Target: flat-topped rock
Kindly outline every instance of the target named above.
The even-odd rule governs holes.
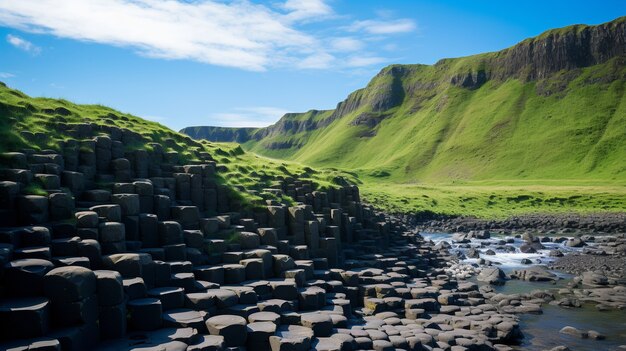
[[[54,301],[63,302],[73,302],[81,300],[96,294],[96,276],[92,270],[81,267],[73,266],[54,268],[46,274],[43,279],[43,286],[45,295]]]
[[[275,335],[270,337],[270,343],[272,351],[307,351],[310,349],[314,334],[312,329],[306,327],[294,325],[286,325],[278,328]]]
[[[132,300],[127,303],[130,317],[129,320],[129,324],[132,329],[144,331],[156,330],[162,326],[162,318],[163,308],[160,300],[155,298],[144,298],[140,299]]]
[[[218,315],[220,316],[211,317],[205,321],[208,332],[212,335],[219,335],[224,337],[224,344],[229,347],[236,346],[244,346],[246,343],[247,335],[246,322],[245,318],[234,315]]]
[[[47,260],[31,258],[33,259],[23,259],[12,261],[6,264],[4,268],[5,280],[12,283],[7,285],[8,291],[14,296],[18,297],[35,296],[43,294],[43,279],[44,275],[54,268],[53,263]]]
[[[4,339],[29,338],[44,336],[47,332],[49,328],[50,310],[48,299],[41,297],[33,297],[31,298],[23,298],[4,300],[0,301],[0,335]]]
[[[315,336],[322,337],[326,337],[332,335],[333,326],[333,322],[330,316],[325,314],[317,313],[306,313],[301,315],[301,322],[302,326],[310,328],[313,332]]]

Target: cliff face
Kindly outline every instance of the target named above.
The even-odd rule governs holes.
[[[252,136],[255,140],[260,140],[266,137],[283,135],[289,133],[294,134],[307,132],[324,127],[333,121],[323,117],[328,115],[329,111],[325,110],[311,110],[305,113],[287,113],[276,123],[270,126],[261,129],[255,132]]]
[[[243,143],[249,140],[251,134],[255,132],[258,128],[232,128],[224,127],[202,126],[197,126],[195,127],[189,127],[183,128],[180,132],[189,136],[195,139],[205,139],[216,142],[234,142]]]
[[[561,70],[568,70],[600,64],[614,57],[626,54],[626,18],[623,17],[612,22],[596,26],[577,25],[547,32],[536,38],[526,40],[511,48],[499,52],[488,64],[493,67],[502,67],[501,71],[493,74],[494,78],[505,79],[509,77],[517,77],[529,80],[541,79]]]

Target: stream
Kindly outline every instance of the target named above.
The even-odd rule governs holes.
[[[564,308],[547,304],[542,304],[543,314],[538,315],[530,314],[520,314],[520,325],[525,336],[523,342],[518,348],[525,350],[545,350],[561,345],[569,347],[572,351],[585,350],[617,350],[618,345],[626,345],[626,311],[599,311],[592,305],[584,305],[580,308]],[[533,253],[521,253],[519,247],[524,243],[522,239],[504,236],[493,236],[489,239],[471,239],[470,245],[477,247],[486,242],[495,242],[501,240],[509,240],[507,245],[515,247],[515,252],[505,252],[501,250],[497,250],[495,245],[480,247],[481,257],[494,263],[507,274],[516,269],[527,268],[538,265],[545,265],[557,259],[548,255],[551,250],[558,249],[566,255],[575,252],[582,252],[582,248],[569,247],[562,243],[542,243],[546,248]],[[507,294],[528,293],[537,289],[545,290],[552,289],[557,290],[566,286],[573,276],[560,271],[549,270],[560,278],[556,283],[550,282],[534,282],[519,280],[508,280],[504,286],[493,286],[495,292]],[[565,326],[571,326],[584,330],[594,330],[606,335],[606,340],[582,339],[572,336],[559,333],[560,329]],[[459,244],[452,241],[452,233],[420,233],[423,237],[436,243],[445,241],[451,244],[451,252],[460,252],[465,253],[467,244]],[[475,264],[479,259],[462,259],[461,263]],[[482,253],[489,248],[495,251],[495,255],[486,255]],[[530,259],[533,264],[521,264],[522,259]],[[471,281],[482,284],[473,277]]]

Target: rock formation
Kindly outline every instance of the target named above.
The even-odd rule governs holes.
[[[153,144],[151,150],[127,151],[122,131],[111,126],[73,143],[81,146],[64,152],[21,150],[2,154],[0,257],[2,261],[0,293],[0,347],[15,350],[131,350],[136,349],[219,350],[242,346],[250,350],[321,350],[392,349],[423,350],[445,345],[468,345],[491,351],[500,343],[514,343],[522,336],[514,314],[495,312],[474,283],[469,285],[444,274],[443,268],[453,260],[445,248],[431,245],[397,219],[386,216],[361,203],[357,186],[348,185],[323,191],[295,179],[278,183],[271,191],[284,192],[299,201],[291,206],[269,200],[265,208],[254,212],[237,206],[215,179],[219,169],[209,155],[197,164],[177,165],[177,155]]]

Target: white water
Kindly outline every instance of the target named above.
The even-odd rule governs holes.
[[[496,264],[504,271],[508,271],[531,266],[520,262],[524,259],[528,259],[532,261],[532,265],[544,265],[554,262],[557,258],[549,256],[550,251],[557,249],[566,255],[573,252],[582,252],[583,248],[578,248],[568,247],[565,241],[561,243],[545,242],[541,244],[546,248],[537,251],[536,253],[524,253],[520,251],[520,247],[525,243],[522,239],[509,236],[493,236],[489,239],[471,239],[470,244],[460,244],[453,241],[451,233],[427,233],[425,232],[420,234],[427,240],[432,240],[435,244],[444,241],[451,245],[451,252],[455,253],[460,252],[464,254],[469,250],[469,246],[476,248],[480,253],[480,257]],[[515,247],[515,252],[498,249],[498,241],[502,240],[509,241],[514,241],[505,245]],[[479,259],[471,258],[461,260],[462,263],[473,264],[477,263]],[[493,250],[496,254],[491,256],[484,253],[488,250]],[[564,277],[568,275],[558,272],[552,272],[559,276]],[[491,245],[483,246],[486,243],[492,243]]]

